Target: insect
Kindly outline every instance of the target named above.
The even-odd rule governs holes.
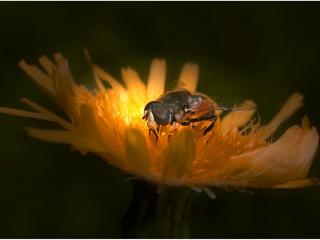
[[[188,126],[194,123],[204,121],[210,121],[210,123],[205,129],[203,134],[206,135],[213,128],[217,118],[216,110],[227,110],[236,111],[253,110],[254,107],[250,107],[246,109],[227,108],[218,106],[215,102],[205,95],[199,93],[193,94],[189,91],[185,89],[180,89],[171,91],[165,93],[156,100],[148,103],[144,109],[144,114],[142,118],[147,121],[147,125],[149,128],[149,134],[154,133],[158,142],[158,134],[160,126],[181,124],[183,126]]]

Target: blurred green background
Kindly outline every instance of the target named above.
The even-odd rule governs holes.
[[[95,62],[115,76],[120,78],[120,67],[131,65],[146,79],[150,62],[155,56],[167,59],[169,81],[175,81],[183,63],[190,61],[200,64],[200,77],[199,90],[214,97],[226,105],[252,97],[257,102],[263,123],[268,122],[291,93],[298,91],[304,94],[306,105],[281,127],[280,133],[292,124],[299,123],[304,114],[309,115],[312,125],[320,126],[319,94],[320,68],[320,5],[315,3],[125,3],[0,3],[0,106],[23,107],[18,98],[23,96],[39,102],[43,105],[51,107],[51,103],[18,67],[17,63],[22,59],[34,64],[40,55],[46,54],[51,57],[59,50],[67,57],[76,80],[92,88],[93,83],[89,68],[82,52],[83,47],[88,48]],[[23,130],[24,126],[52,127],[48,123],[0,115],[0,237],[110,237],[115,238],[120,237],[120,223],[131,197],[131,185],[123,174],[92,155],[82,156],[77,152],[73,152],[66,146],[51,144],[28,138]],[[320,186],[296,190],[254,190],[254,194],[227,192],[216,189],[217,200],[212,200],[203,194],[197,194],[191,210],[191,236],[197,238],[254,237],[301,238],[320,237]],[[309,175],[320,177],[320,160],[318,153]]]

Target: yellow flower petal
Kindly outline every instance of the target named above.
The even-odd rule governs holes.
[[[154,59],[152,62],[150,71],[149,76],[147,88],[148,99],[151,101],[157,99],[164,92],[165,86],[166,69],[165,60],[159,59]]]
[[[177,134],[173,136],[164,152],[163,158],[165,162],[164,161],[163,177],[164,181],[169,181],[172,179],[178,179],[185,175],[185,174],[191,165],[193,160],[195,159],[195,141],[194,136],[195,138],[194,132],[189,128],[185,128],[180,130]]]
[[[146,103],[147,97],[146,87],[144,83],[141,80],[139,76],[133,69],[129,68],[123,68],[121,72],[122,74],[123,79],[127,88],[128,95],[130,96],[129,101],[132,106],[136,106],[134,108],[142,112],[138,113],[141,115],[143,111],[144,104]]]
[[[145,85],[141,80],[139,76],[136,71],[129,67],[127,68],[122,68],[121,72],[122,74],[122,76],[128,90],[129,91],[134,91],[141,92],[141,95],[145,93]]]
[[[298,93],[294,93],[294,94],[290,96],[290,97],[282,107],[278,113],[262,130],[266,131],[266,138],[273,134],[275,131],[280,125],[283,122],[287,119],[298,109],[303,105],[303,97],[302,95]]]
[[[97,78],[96,80],[97,82],[97,79],[105,81],[107,81],[115,92],[119,94],[120,100],[123,101],[127,100],[128,97],[125,88],[115,79],[109,74],[103,70],[99,67],[93,64],[92,66],[93,70],[94,73]],[[102,89],[101,85],[100,86]]]
[[[69,69],[68,62],[60,53],[56,53],[55,57],[57,65],[52,74],[52,79],[56,95],[54,99],[57,103],[64,111],[68,116],[72,122],[77,122],[79,117],[78,106],[78,102],[75,100],[76,94],[79,94],[83,88],[75,83],[72,75]]]
[[[254,114],[255,112],[255,110],[250,110],[246,111],[236,111],[228,113],[222,120],[221,123],[221,128],[222,134],[226,134],[228,132],[232,130],[236,127],[240,127],[246,124]],[[250,106],[254,107],[255,105],[255,103],[253,101],[249,100],[245,101],[239,106]]]
[[[183,66],[181,74],[179,79],[178,86],[178,87],[182,87],[188,90],[193,93],[196,91],[198,80],[199,69],[197,64],[188,63]]]
[[[274,188],[280,188],[287,189],[296,188],[300,188],[310,186],[318,185],[320,184],[320,180],[319,179],[311,178],[306,178],[308,179],[294,180],[290,181],[285,183],[274,186]]]
[[[146,172],[149,168],[150,163],[149,162],[149,153],[144,134],[138,129],[127,129],[125,132],[125,139],[124,137],[125,148],[127,159],[127,160],[135,166],[140,173],[142,172]]]
[[[31,78],[36,84],[46,92],[52,94],[50,95],[54,95],[55,91],[54,90],[53,84],[50,78],[37,67],[33,65],[28,65],[25,61],[21,61],[19,64],[19,65]]]
[[[53,78],[52,78],[54,86],[56,93],[59,97],[59,101],[63,102],[67,101],[74,96],[74,88],[75,84],[71,73],[69,69],[67,60],[63,58],[63,56],[58,53],[55,56],[57,62],[57,66],[54,72],[53,73]]]
[[[47,116],[50,120],[55,122],[57,123],[66,129],[70,130],[75,128],[74,127],[74,126],[67,121],[53,113],[37,104],[26,98],[22,98],[21,101],[29,106],[40,113]]]
[[[96,121],[96,118],[94,114],[93,109],[89,106],[85,104],[82,104],[80,107],[80,116],[82,128],[82,130],[90,136],[90,138],[96,139],[100,142],[103,142],[103,138],[101,135],[101,131],[100,131]]]
[[[254,151],[236,156],[231,159],[235,164],[233,167],[236,167],[237,163],[240,163],[236,170],[234,168],[234,174],[231,174],[233,180],[248,184],[259,185],[275,185],[292,180],[301,179],[306,177],[318,147],[319,136],[315,128],[304,130],[297,126],[293,126],[285,132],[283,136],[274,143],[270,144],[267,146]]]
[[[38,119],[43,120],[49,121],[53,121],[52,118],[51,118],[46,115],[41,113],[35,112],[26,111],[12,108],[0,107],[0,112],[6,114],[22,117]]]
[[[52,76],[52,73],[55,66],[46,56],[41,56],[39,59],[39,61],[42,66],[49,76]]]
[[[83,154],[85,154],[89,152],[94,152],[92,153],[100,154],[105,152],[105,148],[100,144],[94,140],[88,138],[74,132],[67,131],[61,130],[49,130],[43,129],[27,128],[27,131],[30,136],[43,140],[58,143],[68,144],[72,146]]]

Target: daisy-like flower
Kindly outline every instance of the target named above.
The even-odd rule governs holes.
[[[1,107],[0,112],[25,117],[54,122],[61,126],[62,130],[28,128],[28,133],[33,137],[43,140],[70,145],[83,154],[90,152],[99,156],[112,165],[131,175],[160,185],[186,186],[196,190],[203,190],[210,194],[207,186],[232,187],[279,188],[296,188],[315,184],[317,180],[306,177],[317,150],[319,138],[317,130],[309,125],[308,117],[304,117],[301,126],[291,126],[277,141],[271,142],[270,138],[282,122],[291,116],[303,103],[303,96],[296,92],[290,97],[277,114],[267,125],[263,126],[253,117],[255,110],[231,112],[222,117],[218,117],[213,129],[204,136],[205,122],[196,123],[193,127],[187,126],[179,126],[175,134],[168,140],[169,127],[162,127],[157,143],[149,134],[146,122],[142,120],[144,107],[147,103],[156,99],[165,92],[166,65],[164,60],[156,59],[152,61],[148,80],[146,85],[132,68],[125,68],[121,70],[124,85],[99,67],[91,63],[96,86],[96,90],[92,91],[74,81],[66,59],[58,52],[53,63],[46,57],[39,57],[41,68],[21,61],[19,65],[44,92],[65,112],[66,117],[62,117],[26,98],[21,101],[34,110],[28,111]],[[198,66],[194,64],[185,64],[178,81],[191,93],[195,93],[198,79]],[[242,105],[254,105],[253,101],[247,100]]]

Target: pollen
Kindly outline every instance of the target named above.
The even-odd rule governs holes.
[[[202,189],[209,193],[208,186],[229,187],[284,188],[304,187],[318,183],[317,179],[306,178],[318,148],[319,136],[317,130],[311,126],[307,117],[303,118],[301,125],[292,126],[279,138],[273,143],[270,139],[279,126],[303,105],[303,95],[294,92],[270,123],[262,126],[255,114],[255,108],[247,111],[232,111],[221,117],[217,111],[217,119],[212,130],[206,134],[202,134],[209,124],[205,121],[186,126],[177,125],[174,134],[170,131],[171,126],[162,126],[159,130],[159,139],[155,141],[154,136],[149,134],[147,123],[142,120],[145,105],[161,96],[165,91],[166,65],[164,60],[156,59],[152,61],[147,81],[142,81],[137,72],[129,67],[121,69],[121,73],[124,84],[121,83],[90,60],[94,80],[96,84],[95,90],[91,91],[84,86],[77,84],[72,75],[67,60],[58,52],[52,61],[45,56],[38,58],[41,68],[21,60],[20,67],[66,114],[64,118],[24,97],[21,101],[33,110],[26,111],[12,108],[0,107],[0,112],[18,116],[53,122],[60,126],[60,130],[28,128],[28,135],[42,140],[69,145],[82,154],[92,152],[110,164],[122,170],[127,174],[161,185],[187,186],[193,189]],[[196,92],[199,70],[197,64],[187,63],[182,69],[178,84],[192,93]],[[256,106],[252,100],[245,100],[240,106]],[[106,87],[105,82],[111,87]]]

